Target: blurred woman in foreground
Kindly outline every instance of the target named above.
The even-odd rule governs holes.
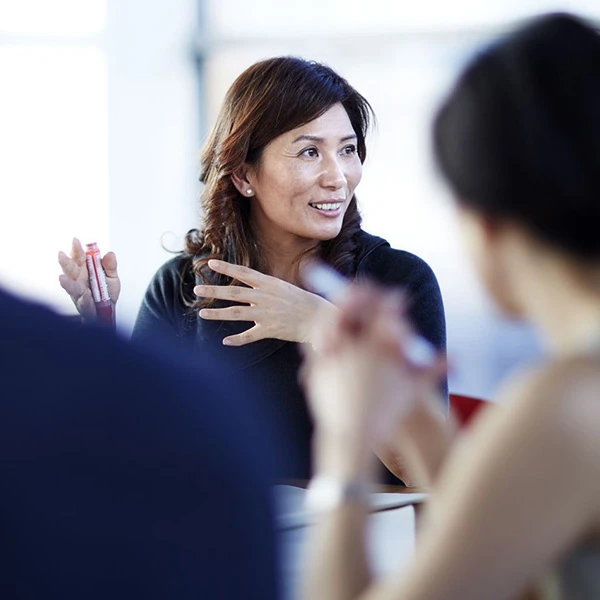
[[[467,68],[438,113],[433,130],[436,159],[456,199],[465,238],[479,276],[493,299],[506,314],[526,319],[539,329],[548,346],[549,361],[509,382],[498,399],[505,406],[484,412],[467,435],[447,453],[451,436],[443,427],[433,428],[428,399],[444,366],[418,369],[402,358],[410,328],[397,317],[402,300],[375,288],[359,287],[351,293],[331,328],[331,339],[325,355],[308,364],[306,379],[317,424],[315,454],[318,470],[309,492],[315,503],[328,508],[313,541],[305,597],[326,599],[495,600],[514,598],[535,587],[542,598],[600,598],[600,202],[600,37],[592,27],[569,15],[550,15],[531,22],[478,55]],[[416,556],[409,570],[385,581],[372,581],[365,552],[366,486],[374,467],[367,448],[395,436],[401,428],[411,449],[412,466],[427,472],[434,488],[422,523]],[[426,440],[429,453],[421,452]]]

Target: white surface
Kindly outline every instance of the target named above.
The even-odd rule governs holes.
[[[390,573],[405,568],[413,555],[415,538],[415,523],[414,510],[412,506],[400,508],[371,514],[369,518],[367,543],[369,550],[369,555],[374,574],[378,576]],[[282,530],[279,533],[284,600],[295,600],[298,596],[298,592],[303,572],[307,563],[313,558],[307,554],[306,543],[313,530],[313,526]],[[297,494],[296,498],[289,497],[294,504],[302,494]]]
[[[100,32],[105,24],[106,16],[106,0],[51,0],[0,0],[0,33],[13,33],[20,34],[25,33],[51,35],[66,35],[83,36]]]
[[[499,2],[492,0],[422,0],[418,2],[407,0],[370,0],[367,6],[363,0],[305,0],[301,4],[271,0],[254,0],[251,11],[246,9],[246,0],[210,0],[211,17],[218,34],[234,37],[273,35],[274,30],[282,36],[326,34],[330,36],[363,33],[385,34],[399,30],[420,32],[424,30],[447,30],[491,26],[526,16],[534,12],[554,10],[581,11],[590,16],[600,16],[600,8],[597,0],[506,0]]]
[[[306,507],[306,489],[288,485],[277,485],[274,489],[277,512],[277,525],[282,529],[295,528],[313,524],[320,516]],[[420,504],[426,500],[427,495],[423,493],[372,493],[369,497],[369,504],[373,512],[396,508],[412,504]]]

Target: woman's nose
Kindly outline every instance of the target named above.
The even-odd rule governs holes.
[[[321,186],[332,189],[338,189],[344,186],[346,182],[346,177],[341,165],[337,158],[331,157],[324,162],[324,168],[321,177]]]

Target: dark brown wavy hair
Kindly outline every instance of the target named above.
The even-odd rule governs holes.
[[[201,230],[193,229],[186,236],[184,252],[191,258],[193,271],[205,282],[215,285],[236,284],[228,278],[215,273],[206,266],[209,259],[219,259],[268,273],[268,266],[250,224],[250,200],[239,193],[232,181],[231,175],[245,164],[259,164],[264,147],[276,137],[316,119],[338,102],[344,106],[357,138],[357,152],[363,164],[366,157],[365,138],[374,114],[370,105],[345,79],[323,64],[294,57],[278,57],[255,63],[239,75],[227,92],[221,111],[202,151],[200,180],[204,185],[201,197],[203,213],[203,226]],[[343,273],[349,274],[354,271],[357,251],[355,234],[359,231],[361,220],[354,195],[346,211],[340,233],[332,240],[319,242],[319,257]],[[190,303],[195,307],[211,305],[210,300],[202,299]]]

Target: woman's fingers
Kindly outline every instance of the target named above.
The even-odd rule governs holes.
[[[61,250],[58,254],[58,260],[63,272],[59,277],[59,282],[61,286],[69,295],[82,316],[89,318],[94,318],[96,314],[95,306],[89,285],[89,278],[86,261],[86,253],[78,238],[73,238],[70,256]],[[120,291],[120,283],[117,272],[117,262],[116,255],[112,252],[108,252],[101,260],[103,268],[106,274],[109,293],[112,302],[116,304]]]
[[[328,325],[326,353],[316,356],[306,353],[301,380],[307,390],[312,411],[319,426],[326,430],[341,431],[381,442],[390,438],[397,423],[437,384],[445,369],[445,359],[436,356],[429,366],[416,366],[406,355],[407,344],[415,335],[405,316],[405,301],[403,295],[369,285],[348,289],[348,294],[339,305],[340,312],[338,317],[330,320]]]
[[[58,260],[64,274],[68,277],[72,279],[78,279],[80,274],[81,266],[76,263],[73,259],[64,253],[65,252],[60,251],[58,255]]]
[[[242,305],[216,309],[204,309],[200,310],[199,314],[201,318],[209,320],[238,321],[256,321],[258,315],[255,307],[247,306]]]
[[[373,337],[373,331],[380,327],[385,333],[385,326],[388,319],[390,326],[394,326],[394,319],[400,314],[390,315],[389,301],[386,297],[384,292],[371,285],[363,285],[350,287],[348,294],[339,305],[339,318],[329,325],[326,347],[329,351],[334,351],[337,346]]]
[[[68,293],[80,314],[87,318],[93,318],[96,313],[90,289],[83,286],[80,281],[74,280],[65,274],[61,274],[59,277],[59,282],[62,288]]]
[[[96,311],[91,292],[89,288],[84,290],[83,294],[79,298],[76,303],[76,307],[79,313],[85,318],[94,319],[96,316]]]
[[[83,266],[86,262],[86,258],[85,251],[79,239],[77,238],[73,238],[72,242],[71,257],[79,266]]]
[[[77,279],[74,279],[68,275],[63,273],[64,274],[59,275],[59,282],[61,286],[69,295],[73,300],[75,302],[81,297],[85,289]]]
[[[237,265],[218,260],[212,259],[207,262],[210,269],[218,273],[225,275],[242,282],[252,287],[256,287],[267,279],[273,279],[268,276],[247,267]]]
[[[337,317],[332,320],[331,314],[324,315],[320,325],[327,331],[323,337],[322,352],[325,354],[334,352],[352,339],[360,336],[369,321],[373,316],[374,308],[371,291],[365,286],[350,286],[346,296],[339,302]]]
[[[265,338],[262,327],[255,325],[255,326],[240,334],[224,338],[222,344],[229,346],[241,346],[258,341]]]
[[[405,293],[397,290],[383,290],[372,285],[361,285],[350,289],[348,295],[340,304],[340,315],[338,320],[328,324],[328,328],[324,350],[329,353],[343,349],[349,343],[363,343],[369,345],[372,351],[380,353],[382,358],[387,357],[403,364],[407,367],[425,370],[432,369],[436,376],[444,372],[445,362],[443,358],[440,366],[440,359],[427,341],[417,336],[405,315],[406,306]]]
[[[116,256],[114,252],[107,252],[105,256],[101,260],[102,265],[104,269],[105,273],[108,278],[118,278],[117,267],[117,260]]]
[[[256,293],[255,289],[238,286],[220,286],[198,285],[194,287],[194,294],[201,297],[233,301],[251,304],[256,298]]]
[[[108,290],[110,298],[113,304],[117,302],[120,294],[120,282],[117,271],[117,260],[116,255],[112,252],[108,252],[101,260],[102,266],[106,274]]]
[[[87,318],[92,318],[95,314],[95,308],[91,300],[91,295],[87,278],[87,271],[85,267],[85,254],[82,258],[78,251],[82,250],[81,245],[74,240],[72,247],[75,257],[69,256],[61,250],[58,255],[58,260],[63,272],[59,277],[59,282],[62,288],[67,292],[78,311],[81,315]],[[89,298],[85,296],[87,290]]]

